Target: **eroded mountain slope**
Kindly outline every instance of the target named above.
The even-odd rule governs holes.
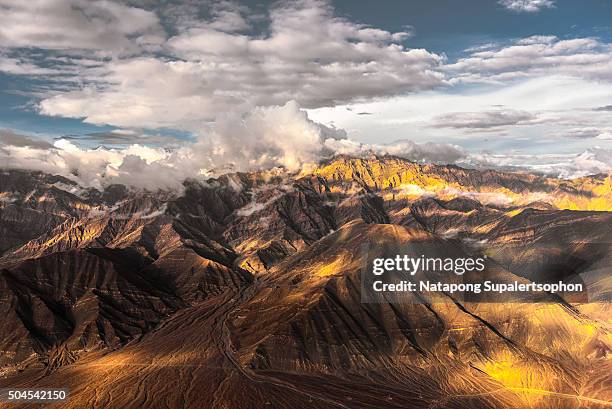
[[[498,408],[562,408],[610,406],[610,312],[612,205],[609,174],[567,181],[533,175],[462,169],[454,166],[426,165],[391,157],[354,158],[340,157],[298,176],[281,170],[232,174],[203,182],[186,181],[182,192],[142,192],[113,184],[102,191],[84,189],[69,180],[38,173],[7,171],[0,178],[0,227],[7,233],[0,262],[0,366],[0,387],[69,387],[72,398],[60,407],[365,408],[393,407]],[[362,291],[363,269],[370,257],[399,253],[443,255],[487,254],[487,276],[505,282],[576,277],[589,285],[588,299],[541,294],[518,303],[471,302],[450,294],[383,297],[364,302]]]

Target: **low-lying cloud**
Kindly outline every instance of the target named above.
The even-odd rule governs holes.
[[[541,154],[537,155],[521,154],[506,154],[476,153],[470,154],[462,163],[466,165],[481,168],[491,168],[515,171],[525,170],[549,176],[567,179],[577,178],[600,173],[609,173],[612,169],[612,150],[604,148],[590,148],[580,153],[574,154]]]
[[[94,149],[82,148],[69,139],[59,139],[52,145],[29,137],[7,132],[0,133],[3,143],[0,147],[0,159],[10,167],[30,169],[67,176],[86,185],[100,188],[111,183],[121,183],[150,189],[179,187],[186,178],[199,177],[228,169],[246,171],[280,166],[290,171],[297,171],[306,163],[314,163],[321,159],[326,140],[347,137],[344,131],[318,124],[308,119],[306,112],[300,109],[297,103],[290,102],[282,106],[258,107],[245,114],[230,113],[221,117],[206,131],[202,132],[194,143],[187,143],[173,149],[132,144],[124,149],[99,147]]]
[[[296,102],[292,101],[282,106],[258,107],[245,114],[230,113],[219,118],[209,130],[201,134],[194,143],[188,143],[173,149],[133,144],[123,149],[99,147],[94,149],[82,148],[69,139],[56,140],[53,146],[26,142],[34,139],[26,137],[13,138],[16,144],[7,141],[0,149],[0,159],[10,167],[38,170],[71,178],[85,185],[100,188],[112,183],[120,183],[148,189],[179,187],[186,178],[201,178],[231,170],[246,171],[277,167],[282,167],[290,171],[298,171],[307,165],[317,163],[322,159],[337,154],[346,154],[354,156],[379,155],[393,155],[421,162],[453,163],[466,157],[466,152],[454,145],[429,143],[419,144],[409,141],[398,141],[390,145],[365,144],[349,140],[344,130],[326,126],[312,121]]]
[[[420,144],[407,140],[400,140],[388,145],[376,144],[366,144],[346,139],[325,139],[325,146],[330,154],[338,154],[361,157],[372,155],[391,155],[407,159],[418,162],[439,163],[444,164],[455,163],[467,157],[467,153],[458,146],[450,144],[444,144],[428,142]]]
[[[221,118],[195,141],[171,149],[133,144],[125,148],[84,148],[67,139],[56,140],[52,147],[44,141],[10,132],[1,132],[0,159],[7,167],[35,170],[66,176],[86,186],[101,188],[114,183],[149,189],[177,189],[186,178],[202,179],[230,171],[249,171],[267,168],[281,167],[289,171],[297,171],[307,168],[325,158],[340,154],[362,157],[373,155],[392,155],[418,162],[464,165],[469,167],[528,170],[559,177],[569,178],[610,171],[612,167],[612,151],[602,148],[593,148],[577,155],[498,155],[482,153],[471,153],[453,144],[424,143],[402,140],[389,144],[365,144],[349,139],[343,130],[325,126],[312,121],[296,102],[291,102],[282,106],[258,107],[245,114],[230,114]]]

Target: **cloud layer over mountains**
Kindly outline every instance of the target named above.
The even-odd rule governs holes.
[[[9,166],[32,168],[70,176],[94,187],[117,181],[149,188],[177,186],[183,179],[229,166],[241,171],[281,165],[293,171],[333,153],[364,155],[372,152],[402,156],[413,160],[477,165],[533,167],[542,161],[520,152],[518,140],[535,146],[556,145],[559,139],[572,144],[570,153],[554,157],[561,162],[539,169],[568,177],[609,170],[609,147],[611,123],[608,115],[612,92],[612,45],[599,38],[562,38],[544,35],[474,45],[451,62],[444,53],[410,47],[412,27],[395,31],[378,28],[338,15],[331,2],[323,0],[298,0],[275,2],[268,6],[248,6],[231,1],[195,2],[135,2],[71,0],[43,1],[0,0],[0,73],[31,80],[19,93],[32,97],[30,108],[43,116],[76,119],[113,130],[62,138],[51,144],[51,138],[39,139],[8,130],[0,132],[0,159]],[[537,13],[558,6],[550,0],[500,0],[496,6],[505,13]],[[499,139],[504,155],[467,150],[474,136]],[[180,141],[155,133],[164,130],[181,131],[193,136],[192,141]],[[352,112],[351,107],[366,104],[384,107],[383,115],[370,107]],[[331,120],[314,111],[331,109]]]
[[[204,178],[229,171],[248,171],[281,166],[290,171],[297,172],[333,155],[342,154],[354,156],[393,155],[419,162],[454,163],[471,167],[488,167],[510,169],[525,169],[562,177],[574,177],[607,171],[612,165],[612,152],[604,149],[586,151],[579,155],[567,155],[561,156],[472,154],[455,145],[428,142],[420,144],[405,139],[389,144],[366,144],[347,139],[344,131],[315,123],[293,100],[282,106],[260,107],[243,116],[231,114],[219,118],[210,131],[191,144],[172,149],[134,144],[122,149],[97,148],[93,149],[82,148],[67,139],[59,139],[50,147],[34,138],[0,130],[0,140],[9,142],[0,147],[0,160],[10,167],[38,170],[68,177],[84,185],[99,188],[116,182],[147,189],[176,189],[188,178]]]
[[[401,141],[391,145],[368,145],[349,140],[343,131],[313,122],[296,102],[292,101],[282,106],[257,107],[245,115],[230,114],[220,117],[207,133],[193,143],[174,149],[156,148],[135,144],[123,149],[110,149],[102,147],[88,149],[79,147],[67,139],[58,139],[51,148],[31,137],[15,134],[9,131],[0,131],[0,137],[10,142],[4,146],[0,146],[0,159],[11,167],[31,169],[67,176],[89,186],[99,188],[112,183],[122,183],[150,189],[179,187],[186,178],[203,177],[232,170],[245,171],[276,167],[282,167],[290,171],[298,171],[327,157],[337,154],[360,156],[376,153],[397,155],[418,161],[451,163],[465,157],[465,152],[456,146],[440,144],[418,144],[408,141]]]

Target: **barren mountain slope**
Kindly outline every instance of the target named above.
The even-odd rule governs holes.
[[[69,387],[71,399],[57,407],[368,408],[392,407],[497,408],[559,408],[608,407],[612,399],[610,309],[612,199],[608,174],[568,182],[534,175],[460,169],[454,166],[423,165],[392,157],[361,159],[340,157],[300,176],[280,171],[232,174],[204,182],[186,181],[183,192],[142,192],[115,185],[101,191],[83,188],[66,179],[38,173],[6,171],[1,178],[0,228],[7,232],[0,263],[0,353],[0,387]],[[576,278],[589,284],[589,297],[576,299],[542,294],[519,303],[466,301],[449,293],[402,295],[363,300],[361,286],[369,259],[398,253],[464,257],[469,254],[487,254],[487,277],[503,282]]]

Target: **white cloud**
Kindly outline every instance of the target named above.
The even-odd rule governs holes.
[[[172,149],[155,148],[139,145],[131,145],[123,149],[110,149],[102,147],[91,149],[82,148],[65,139],[58,140],[51,148],[22,143],[0,147],[0,158],[12,167],[39,170],[72,178],[88,186],[100,187],[113,183],[122,183],[151,189],[179,187],[185,179],[227,170],[227,164],[234,170],[246,171],[281,166],[290,171],[298,171],[327,157],[336,154],[366,156],[373,153],[381,155],[393,155],[421,162],[453,163],[466,157],[466,152],[454,145],[429,143],[419,144],[409,141],[398,141],[390,145],[364,144],[346,139],[344,130],[324,126],[309,119],[306,113],[293,101],[282,106],[258,107],[243,115],[232,113],[220,118],[209,131],[201,134],[195,143]]]
[[[63,93],[44,99],[40,103],[40,112],[44,115],[83,118],[85,122],[96,124],[109,124],[124,127],[142,127],[153,128],[170,127],[194,130],[202,127],[204,122],[213,120],[217,114],[237,108],[243,102],[229,95],[224,95],[216,86],[215,78],[207,74],[209,68],[206,64],[186,61],[165,61],[150,57],[141,57],[122,60],[112,61],[106,64],[103,78],[106,83],[104,87],[92,85],[85,88]]]
[[[509,80],[540,76],[563,75],[588,79],[612,81],[612,44],[604,43],[594,38],[578,38],[561,40],[553,36],[534,36],[518,40],[509,45],[471,53],[468,57],[461,58],[455,63],[446,65],[445,70],[453,77],[452,82],[504,82]]]
[[[210,27],[217,30],[227,32],[235,32],[244,31],[252,28],[252,24],[250,23],[248,13],[249,11],[247,7],[228,1],[220,1],[212,4],[212,8],[211,12],[212,16],[212,20],[210,23]]]
[[[577,154],[542,154],[538,155],[518,154],[471,154],[463,163],[477,167],[492,168],[497,168],[515,170],[527,170],[544,174],[550,176],[565,178],[576,178],[594,174],[611,172],[612,166],[612,149],[598,147],[594,147]]]
[[[148,189],[165,188],[179,188],[186,178],[204,178],[211,174],[227,172],[229,164],[232,170],[246,171],[281,166],[291,171],[299,171],[324,158],[336,154],[367,156],[372,154],[397,156],[420,162],[453,163],[470,166],[526,169],[562,177],[573,177],[608,171],[612,166],[612,149],[592,148],[579,155],[542,155],[474,153],[453,144],[439,143],[418,143],[406,139],[389,144],[366,144],[347,139],[343,130],[319,124],[309,119],[306,113],[293,101],[282,106],[258,107],[244,114],[229,113],[221,118],[207,131],[202,133],[195,142],[171,149],[150,147],[134,144],[122,149],[97,148],[93,149],[82,148],[65,139],[57,140],[53,147],[32,143],[32,139],[4,131],[5,143],[0,148],[0,161],[10,167],[38,170],[71,178],[84,185],[99,188],[112,183],[120,183]]]
[[[519,82],[482,87],[472,85],[468,92],[456,92],[452,89],[418,93],[418,94],[355,104],[309,110],[309,115],[313,120],[328,125],[333,124],[345,130],[351,138],[370,143],[389,143],[398,139],[408,139],[418,142],[434,141],[457,144],[469,149],[486,149],[498,152],[510,149],[520,149],[544,152],[567,152],[570,148],[580,152],[592,145],[590,140],[570,140],[562,137],[568,129],[585,127],[610,128],[612,124],[609,112],[598,108],[607,106],[612,99],[612,84],[562,76],[533,77]],[[365,111],[370,115],[358,115]]]
[[[205,154],[211,168],[232,162],[239,170],[249,170],[282,166],[292,171],[299,170],[304,163],[311,163],[320,160],[324,137],[330,138],[332,130],[328,128],[322,129],[319,125],[308,119],[306,112],[300,110],[298,104],[292,101],[283,106],[257,107],[247,114],[242,116],[232,113],[219,118],[210,134],[201,136],[193,148],[196,152]],[[342,132],[338,132],[337,136],[342,137]]]
[[[9,48],[0,58],[0,69],[13,74],[45,76],[55,82],[36,93],[43,96],[37,107],[43,115],[78,118],[93,124],[108,124],[126,128],[177,128],[198,134],[227,112],[245,113],[257,106],[276,106],[293,99],[306,108],[331,107],[346,104],[366,105],[371,100],[386,112],[380,116],[372,108],[355,111],[375,115],[360,115],[359,128],[337,122],[356,139],[367,133],[385,138],[384,142],[406,138],[422,141],[425,136],[431,140],[454,130],[456,138],[467,138],[470,130],[493,130],[507,133],[518,126],[526,130],[551,117],[545,110],[595,104],[609,105],[612,58],[611,45],[592,38],[561,40],[553,36],[534,36],[517,40],[507,46],[492,43],[466,50],[470,55],[444,66],[445,58],[425,50],[405,48],[401,43],[410,33],[381,30],[336,16],[330,2],[311,0],[276,3],[260,15],[244,6],[229,2],[169,4],[156,10],[172,28],[173,37],[165,39],[156,14],[150,11],[108,1],[60,0],[54,8],[36,3],[5,1],[7,13],[20,22],[27,15],[41,27],[64,25],[73,34],[85,29],[79,15],[92,16],[84,35],[54,36],[39,42],[29,28],[17,37],[17,31],[0,35],[0,43]],[[493,82],[496,88],[475,86],[468,92],[457,93],[451,84]],[[150,53],[140,37],[156,33],[158,53]],[[568,122],[568,114],[558,115],[566,127],[584,127],[589,125]],[[584,81],[601,81],[599,96]],[[574,88],[560,92],[557,83],[564,82]],[[451,86],[436,92],[428,91],[441,85]],[[106,35],[120,36],[109,43]],[[556,135],[561,135],[560,129],[547,129]],[[35,52],[39,48],[53,51],[49,53]],[[137,21],[132,28],[125,19]],[[606,123],[596,123],[591,126],[606,127]],[[336,115],[334,120],[342,122],[342,115]],[[98,23],[96,38],[91,35]],[[516,97],[517,89],[525,94]],[[136,54],[122,53],[129,49]]]
[[[85,68],[82,73],[86,84],[69,92],[59,92],[40,101],[40,112],[45,115],[82,118],[89,123],[114,125],[124,127],[171,127],[192,130],[228,111],[245,112],[256,106],[281,105],[293,99],[306,107],[330,106],[339,103],[407,93],[443,85],[443,75],[438,69],[443,61],[443,57],[422,49],[408,49],[399,43],[410,34],[406,32],[391,32],[354,23],[334,15],[334,9],[325,1],[305,0],[287,3],[278,3],[268,11],[269,22],[264,35],[241,34],[250,22],[243,16],[245,10],[219,7],[212,10],[212,19],[195,21],[184,17],[179,18],[178,33],[164,44],[166,59],[144,55],[107,61],[92,74]]]
[[[174,163],[181,163],[185,158],[183,152],[179,151],[172,153],[160,148],[153,148],[137,145],[132,145],[126,149],[109,149],[105,148],[87,149],[81,148],[66,140],[57,140],[52,148],[45,148],[9,145],[0,147],[0,159],[10,168],[20,168],[62,175],[77,181],[83,185],[99,188],[112,183],[123,183],[149,189],[162,188],[177,188],[188,175],[184,170],[176,167]]]
[[[0,0],[0,46],[11,47],[38,48],[56,50],[82,49],[109,52],[135,52],[140,46],[147,47],[158,45],[164,39],[165,35],[156,14],[142,9],[104,0],[89,1],[85,0],[58,0],[54,1],[38,0],[23,1],[17,0]]]
[[[533,13],[538,12],[546,8],[554,8],[554,0],[499,0],[499,4],[500,4],[509,10],[516,12],[524,12]]]
[[[291,171],[296,171],[306,164],[319,161],[325,151],[325,140],[345,137],[343,131],[321,125],[309,120],[306,113],[293,101],[282,106],[258,107],[245,114],[229,113],[221,118],[207,131],[202,133],[196,142],[173,149],[155,148],[135,144],[123,149],[110,149],[102,147],[91,149],[82,148],[67,139],[57,140],[52,148],[35,146],[20,138],[15,145],[13,138],[4,146],[0,146],[0,160],[10,167],[39,170],[72,178],[86,185],[99,188],[111,183],[122,183],[151,189],[158,188],[177,188],[187,178],[208,174],[218,168],[223,172],[230,164],[234,170],[244,171],[281,166]]]
[[[392,155],[419,162],[438,163],[447,164],[456,162],[467,157],[467,152],[457,146],[449,144],[442,144],[429,142],[420,144],[407,140],[397,141],[391,144],[386,145],[376,144],[365,144],[347,139],[327,139],[324,146],[333,154],[341,154],[353,156],[368,156],[372,154],[383,155]]]

